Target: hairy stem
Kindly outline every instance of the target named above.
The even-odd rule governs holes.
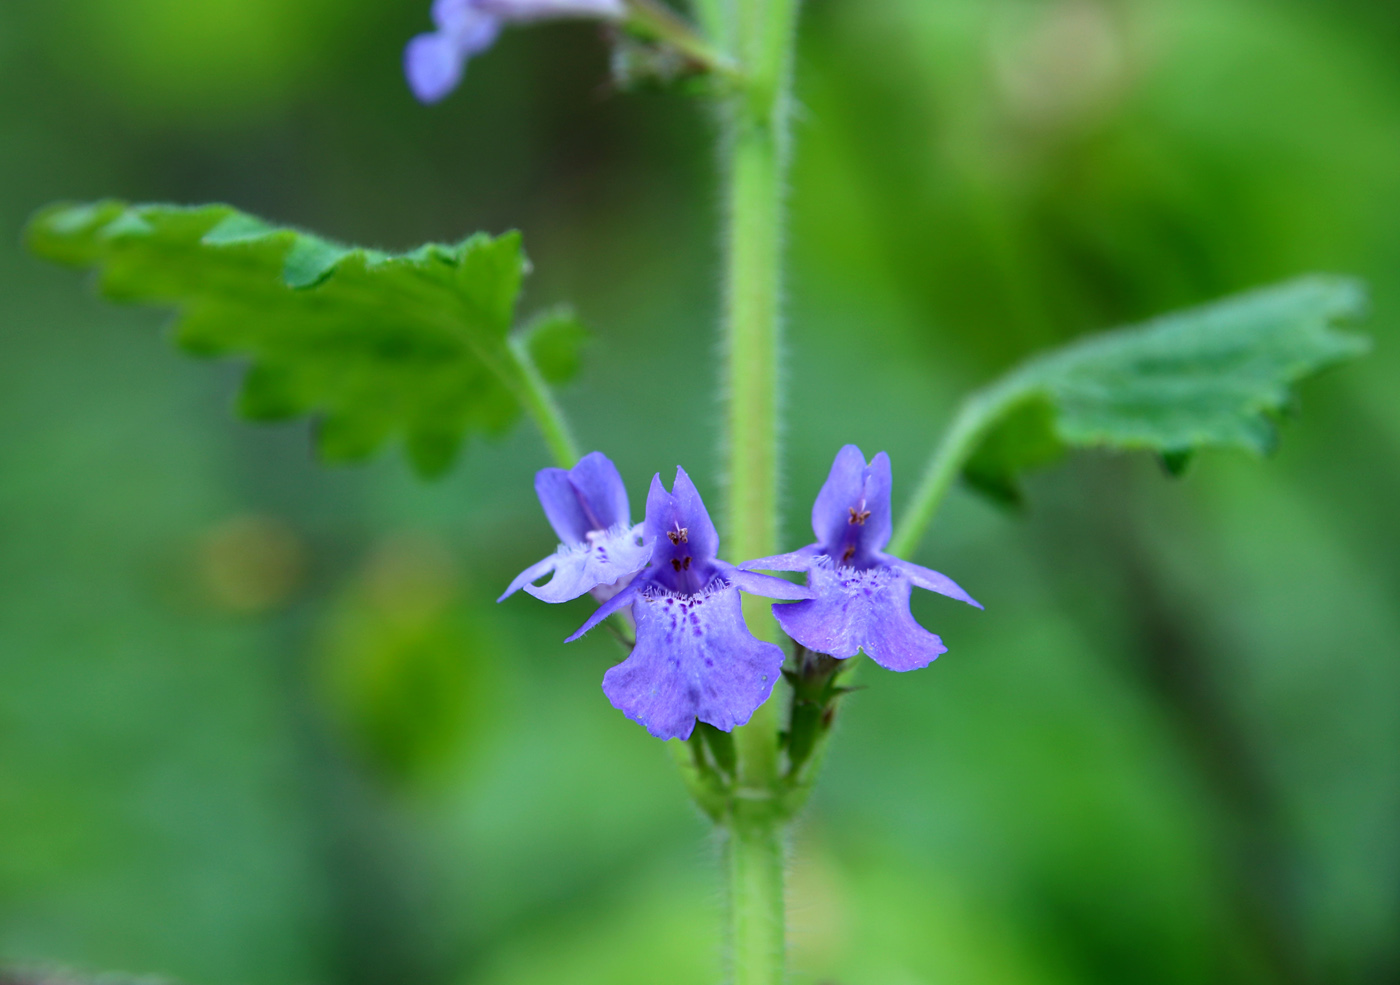
[[[736,559],[762,556],[776,550],[777,532],[779,373],[783,162],[782,136],[770,122],[746,118],[747,114],[736,112],[728,127],[729,215],[725,347],[728,397],[727,418],[729,498],[729,551]]]
[[[781,316],[783,215],[787,157],[791,50],[795,0],[740,0],[729,9],[727,33],[734,38],[747,83],[724,104],[724,148],[727,177],[726,281],[724,319],[728,501],[727,551],[737,559],[776,553],[778,518],[779,359]],[[750,786],[771,788],[776,779],[776,715],[766,707],[738,735],[741,779]],[[763,604],[746,609],[756,633],[771,636],[776,632]]]
[[[580,456],[570,428],[548,385],[540,374],[522,340],[513,337],[509,343],[509,349],[519,375],[519,396],[527,412],[536,423],[556,464],[563,468],[571,468],[578,460]]]
[[[797,0],[735,0],[702,9],[707,21],[721,20],[719,36],[731,45],[741,67],[742,82],[722,105],[726,178],[726,270],[724,312],[728,510],[727,548],[732,558],[752,558],[777,552],[778,543],[780,354],[784,205],[790,109],[790,80]],[[734,985],[780,985],[784,976],[783,819],[778,809],[778,716],[771,700],[735,733],[738,773],[728,818],[727,866],[730,883],[730,936]],[[760,636],[776,637],[776,628],[762,599],[745,605],[750,627]]]
[[[783,980],[785,940],[784,887],[784,848],[785,828],[771,800],[761,801],[740,801],[729,825],[725,850],[730,892],[730,946],[734,985],[779,985]]]

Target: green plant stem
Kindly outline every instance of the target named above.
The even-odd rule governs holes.
[[[731,557],[746,558],[776,553],[778,545],[780,354],[784,205],[789,135],[791,64],[795,36],[796,0],[736,0],[702,9],[705,19],[737,56],[743,81],[722,103],[726,201],[724,331],[728,497],[727,551]],[[779,810],[778,716],[771,700],[734,734],[739,771],[726,823],[730,908],[729,935],[734,985],[780,985],[784,977],[783,818]],[[746,617],[754,633],[772,639],[777,631],[762,599],[746,604]]]
[[[509,349],[518,374],[518,394],[527,412],[539,428],[549,450],[557,465],[567,469],[576,464],[580,456],[569,425],[550,388],[543,378],[521,339],[512,338],[509,343]]]
[[[747,82],[725,105],[724,144],[727,183],[726,288],[724,303],[729,495],[728,549],[733,556],[754,557],[773,552],[777,544],[779,370],[784,196],[788,154],[790,66],[795,4],[792,0],[741,0],[734,9],[734,32]]]
[[[784,886],[784,849],[785,827],[772,800],[741,801],[729,823],[725,845],[726,866],[729,878],[731,919],[730,944],[734,985],[780,985],[783,979],[785,941]]]
[[[1013,376],[1002,383],[972,394],[962,404],[952,424],[932,453],[912,500],[897,525],[888,550],[896,556],[906,556],[915,550],[928,529],[944,498],[968,459],[991,428],[1015,405],[1029,396],[1028,390],[1015,385]]]

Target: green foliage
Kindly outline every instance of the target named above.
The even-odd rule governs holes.
[[[316,415],[319,452],[330,462],[367,459],[391,439],[401,437],[414,466],[424,475],[439,475],[451,465],[465,434],[503,432],[530,401],[529,358],[548,382],[561,382],[577,371],[583,330],[568,313],[554,312],[534,322],[513,346],[509,334],[522,277],[527,268],[518,234],[472,236],[455,245],[427,244],[405,255],[345,247],[307,233],[272,226],[227,206],[134,206],[110,200],[88,205],[58,205],[42,212],[29,224],[28,243],[38,255],[69,266],[98,269],[100,290],[112,300],[174,306],[179,311],[173,337],[186,352],[205,357],[243,356],[250,360],[238,408],[249,419],[271,421]]]
[[[327,619],[318,653],[319,691],[323,704],[362,764],[377,776],[396,785],[430,780],[439,770],[472,757],[494,720],[499,682],[493,659],[500,648],[468,606],[452,558],[427,539],[399,538],[386,543],[374,553]]]
[[[1088,339],[1035,359],[973,399],[983,412],[986,427],[964,467],[964,476],[978,489],[1001,500],[1019,501],[1018,473],[1056,461],[1070,448],[1144,449],[1158,453],[1169,470],[1179,474],[1194,451],[1206,447],[1240,447],[1262,454],[1271,450],[1276,440],[1275,419],[1289,408],[1292,385],[1324,368],[1361,355],[1370,349],[1367,338],[1335,330],[1335,322],[1360,317],[1367,305],[1363,288],[1353,280],[1309,277]]]

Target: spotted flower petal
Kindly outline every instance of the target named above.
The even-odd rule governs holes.
[[[917,624],[910,613],[911,582],[898,569],[881,566],[863,569],[846,566],[820,565],[809,572],[809,583],[816,593],[814,600],[773,607],[774,614],[785,633],[812,651],[846,659],[862,651],[882,667],[900,672],[923,668],[947,650],[940,638]]]
[[[685,596],[663,593],[637,596],[632,609],[637,625],[637,644],[628,659],[606,672],[602,688],[613,705],[659,739],[689,738],[697,719],[727,731],[747,722],[755,710],[767,700],[781,672],[784,656],[781,647],[754,638],[743,621],[740,592],[729,586],[710,593]]]
[[[611,531],[592,533],[585,544],[561,547],[554,557],[554,577],[543,586],[525,585],[525,592],[545,602],[556,603],[572,600],[600,586],[614,585],[645,567],[651,555],[651,546],[638,543],[639,528],[615,528]]]

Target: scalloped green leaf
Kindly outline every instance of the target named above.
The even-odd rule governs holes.
[[[437,475],[450,468],[466,435],[502,433],[519,416],[528,385],[520,353],[537,360],[541,377],[559,383],[576,373],[585,332],[568,312],[552,312],[534,321],[513,344],[510,332],[522,278],[528,268],[517,233],[494,237],[478,233],[454,245],[428,244],[404,255],[347,247],[311,234],[270,224],[225,205],[183,207],[106,202],[55,206],[38,213],[27,229],[28,244],[36,254],[61,264],[97,270],[99,290],[111,300],[175,307],[174,340],[185,352],[202,357],[244,357],[249,362],[237,408],[247,418],[266,422],[313,416],[318,450],[327,461],[362,461],[397,439],[420,474]]]
[[[1072,448],[1098,448],[1155,451],[1169,470],[1179,474],[1194,451],[1209,447],[1239,447],[1261,455],[1271,451],[1277,440],[1277,419],[1291,407],[1294,386],[1302,379],[1370,351],[1369,339],[1335,327],[1364,315],[1367,305],[1363,286],[1345,278],[1307,277],[1166,317],[1141,325],[1093,336],[1033,360],[973,398],[990,411],[987,425],[963,469],[964,478],[975,488],[1001,501],[1020,502],[1020,474],[1055,462]]]

